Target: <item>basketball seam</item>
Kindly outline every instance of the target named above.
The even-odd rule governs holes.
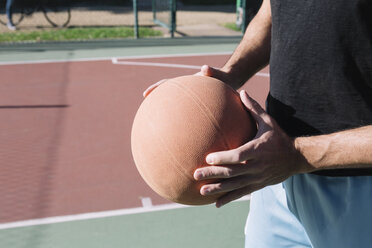
[[[148,123],[153,132],[158,138],[162,144],[164,148],[167,152],[179,166],[180,167],[175,166],[177,170],[183,174],[189,179],[192,181],[194,181],[193,177],[189,175],[185,170],[180,169],[184,167],[181,166],[181,164],[169,149],[168,147],[163,140],[161,136],[157,134],[158,133],[154,131],[154,126],[152,122],[148,116],[145,117],[148,119]]]
[[[193,91],[184,86],[178,81],[174,79],[172,81],[172,85],[173,85],[182,89],[187,93],[188,93],[190,98],[195,102],[198,107],[202,112],[209,120],[217,130],[218,131],[222,134],[224,144],[227,149],[231,149],[231,147],[229,144],[225,134],[215,118],[214,118],[213,114],[203,102],[199,98]]]

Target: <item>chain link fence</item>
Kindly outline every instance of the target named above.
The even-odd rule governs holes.
[[[236,24],[238,16],[237,9],[238,5],[236,0],[202,0],[198,1],[194,0],[136,0],[138,12],[136,17],[133,7],[133,0],[14,0],[12,20],[16,28],[16,33],[50,30],[65,29],[69,30],[79,28],[83,29],[90,28],[127,28],[139,32],[135,28],[137,18],[140,27],[147,28],[158,31],[157,35],[166,37],[181,36],[234,36],[241,35],[239,28],[244,26]],[[6,0],[0,0],[0,38],[4,34],[13,32],[7,27]],[[255,4],[254,12],[244,11],[251,16],[246,20],[250,20],[258,9],[260,0],[254,0]],[[245,0],[247,3],[246,9],[250,9],[250,2]],[[226,23],[232,24],[226,29]],[[236,26],[235,30],[231,30],[231,26]],[[129,37],[135,37],[134,33]]]
[[[134,25],[132,2],[129,0],[110,0],[104,1],[93,0],[89,1],[73,0],[56,1],[56,0],[29,1],[25,0],[25,1],[14,0],[13,13],[12,19],[18,30],[31,30],[44,29],[57,27],[47,20],[45,12],[53,10],[54,12],[50,19],[54,18],[55,22],[60,26],[73,27],[86,27],[129,26]],[[3,25],[0,26],[2,32],[6,31],[6,26],[3,24],[7,22],[5,7],[6,5],[5,0],[0,1],[1,6],[0,20]],[[149,17],[150,21],[146,21],[146,24],[152,24]],[[147,7],[151,9],[151,1]],[[67,10],[71,13],[67,16]]]

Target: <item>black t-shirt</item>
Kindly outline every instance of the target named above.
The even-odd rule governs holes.
[[[329,1],[313,0],[271,0],[272,16],[272,35],[270,65],[271,80],[270,85],[270,94],[267,100],[267,111],[289,135],[294,137],[301,136],[325,134],[343,130],[372,124],[372,0],[333,0]],[[316,173],[330,176],[359,175],[372,175],[372,168],[370,169],[356,169],[330,170]]]

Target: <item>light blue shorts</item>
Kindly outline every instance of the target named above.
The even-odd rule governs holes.
[[[364,248],[372,248],[372,177],[368,176],[354,177],[328,177],[309,174],[304,174],[291,177],[283,183],[267,187],[252,194],[250,210],[245,230],[246,236],[246,248],[266,248],[297,247],[334,248],[349,248],[353,247]]]

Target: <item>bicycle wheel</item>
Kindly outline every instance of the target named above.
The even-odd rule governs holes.
[[[44,15],[47,21],[54,27],[63,27],[67,26],[70,21],[71,17],[71,12],[69,7],[47,6],[43,6],[42,9]]]
[[[24,12],[23,10],[19,10],[18,12],[18,10],[12,13],[12,21],[14,25],[18,25],[24,18]],[[0,23],[4,25],[7,25],[7,18],[5,13],[4,15],[2,15],[0,19]]]
[[[24,19],[25,15],[23,10],[18,11],[20,12],[14,12],[12,15],[12,20],[14,25],[16,26]]]

